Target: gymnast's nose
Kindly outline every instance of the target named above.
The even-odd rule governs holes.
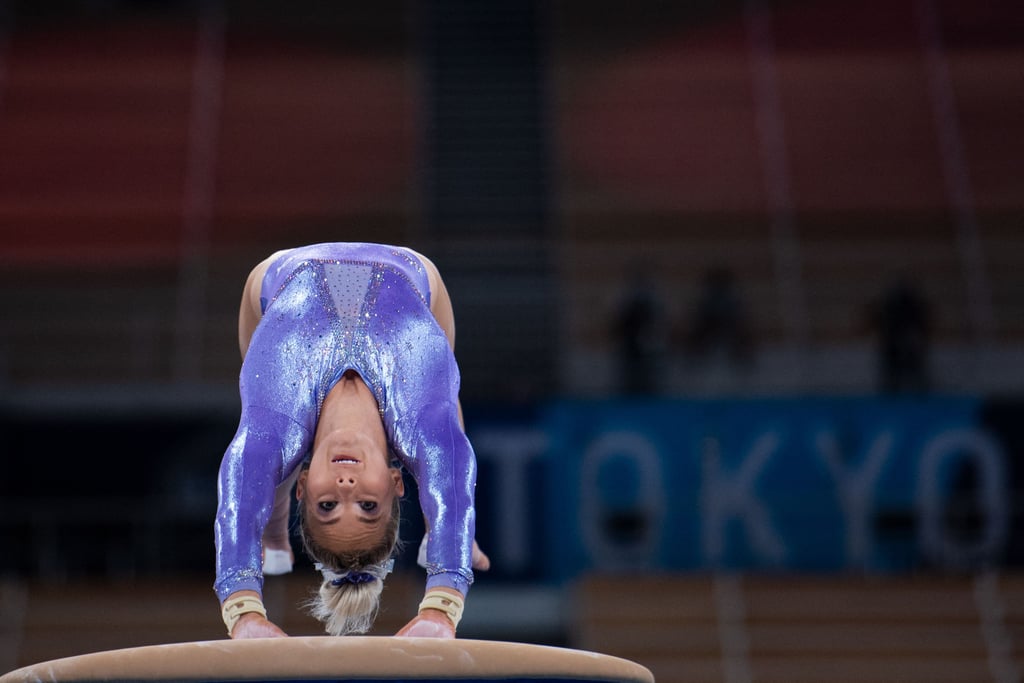
[[[356,479],[351,474],[346,474],[338,478],[338,483],[343,487],[353,487],[356,483]]]

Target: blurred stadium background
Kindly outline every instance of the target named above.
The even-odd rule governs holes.
[[[0,324],[0,670],[93,650],[222,636],[212,585],[215,470],[238,421],[236,307],[248,268],[275,249],[323,240],[375,241],[411,245],[437,261],[455,300],[468,431],[481,459],[479,537],[497,566],[474,587],[461,635],[566,645],[626,656],[651,667],[659,681],[1020,681],[1024,658],[1024,4],[999,0],[703,0],[699,2],[526,0],[336,3],[217,0],[8,1],[0,4],[0,282],[6,294]],[[304,562],[292,577],[267,580],[268,606],[292,634],[318,633],[296,606],[314,583]],[[413,611],[421,579],[411,557],[402,558],[377,632],[393,632]],[[414,550],[419,530],[413,517],[404,536]]]

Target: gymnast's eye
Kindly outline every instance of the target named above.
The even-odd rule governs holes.
[[[376,502],[370,501],[361,501],[359,504],[361,509],[366,512],[374,512],[378,507]]]
[[[318,504],[319,509],[326,512],[332,511],[336,507],[337,503],[334,501],[323,501]]]

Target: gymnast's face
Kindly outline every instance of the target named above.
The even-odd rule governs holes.
[[[381,541],[389,522],[394,498],[404,495],[404,484],[400,470],[389,466],[386,443],[355,430],[338,429],[317,440],[308,470],[301,471],[295,494],[304,507],[307,524],[319,543],[333,552],[368,549]]]

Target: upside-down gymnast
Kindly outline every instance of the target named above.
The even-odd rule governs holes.
[[[214,588],[222,604],[222,615],[231,638],[274,637],[287,635],[267,617],[261,598],[263,575],[290,572],[294,558],[288,532],[291,488],[295,489],[300,530],[305,549],[324,576],[312,612],[333,635],[365,632],[372,625],[398,542],[399,502],[405,490],[400,466],[407,468],[416,480],[427,533],[420,562],[427,569],[426,592],[418,613],[397,635],[453,638],[475,569],[487,569],[490,561],[474,542],[476,458],[463,429],[458,393],[460,378],[453,351],[455,334],[451,302],[437,269],[429,259],[407,248],[365,243],[329,243],[276,252],[253,269],[245,285],[239,316],[241,421],[220,466],[216,523],[217,575]]]

